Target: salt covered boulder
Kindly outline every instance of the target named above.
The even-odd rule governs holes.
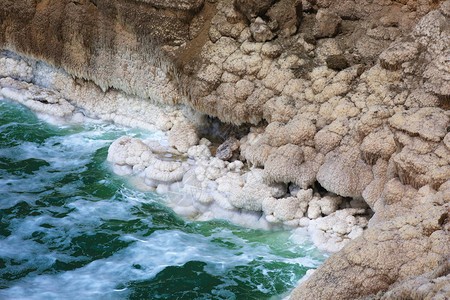
[[[366,187],[373,179],[373,175],[370,166],[364,163],[360,158],[358,149],[352,148],[343,148],[342,147],[330,152],[326,155],[324,164],[320,168],[317,174],[317,179],[321,185],[329,191],[345,197],[360,197],[363,191]]]
[[[424,141],[419,138],[413,138],[411,143],[402,148],[400,152],[395,154],[393,158],[399,178],[405,184],[409,184],[416,188],[429,184],[436,188],[450,179],[450,150],[442,144],[437,144]]]
[[[397,42],[399,43],[394,43],[390,45],[387,49],[380,54],[380,63],[383,68],[390,70],[397,70],[401,68],[402,63],[412,60],[416,58],[419,52],[419,44],[415,42]]]
[[[194,126],[190,124],[184,123],[178,123],[173,126],[169,133],[168,139],[170,146],[175,148],[182,153],[186,153],[190,147],[198,144],[199,138],[196,130]]]
[[[142,164],[147,167],[153,157],[153,155],[148,145],[143,142],[142,139],[129,137],[130,136],[122,136],[111,144],[108,151],[107,161],[120,165],[132,165]]]
[[[186,171],[185,165],[181,162],[160,159],[152,152],[152,148],[139,138],[132,138],[128,136],[123,136],[112,143],[108,151],[108,155],[107,160],[119,166],[127,166],[136,173],[143,172],[147,184],[151,186],[156,186],[160,183],[171,183],[181,181]]]
[[[0,97],[12,100],[22,104],[36,112],[60,118],[71,117],[75,111],[75,107],[71,104],[58,93],[53,90],[37,86],[33,84],[16,80],[9,77],[0,79]]]
[[[304,163],[304,155],[303,150],[298,145],[288,144],[275,149],[268,157],[264,167],[264,175],[267,180],[271,182],[282,182],[286,183],[293,182],[302,187],[306,188],[314,182],[315,176],[318,168],[318,164],[316,164],[312,161]]]
[[[151,161],[150,165],[145,169],[145,177],[152,181],[170,183],[180,181],[183,179],[183,176],[186,172],[186,170],[181,162],[171,161],[165,161],[158,159],[155,156]]]
[[[396,150],[396,146],[393,133],[387,128],[384,128],[380,130],[372,133],[365,137],[361,145],[361,155],[365,162],[371,165],[375,164],[375,163],[380,157],[387,161]]]
[[[264,212],[268,221],[272,223],[277,223],[282,222],[289,226],[298,226],[299,220],[303,217],[306,212],[308,205],[312,198],[312,189],[306,190],[298,190],[297,197],[288,197],[277,199],[273,197],[265,198],[262,204],[262,209]]]
[[[389,119],[389,125],[394,128],[405,132],[411,135],[418,135],[424,139],[435,142],[441,141],[447,133],[447,128],[450,123],[450,112],[439,108],[424,107],[426,108],[413,109],[397,113]]]
[[[268,184],[264,181],[262,169],[256,168],[238,178],[234,175],[228,175],[218,179],[219,185],[218,190],[225,193],[229,201],[234,208],[241,208],[252,211],[262,211],[263,199],[270,197],[275,197],[279,198],[285,195],[286,191],[286,186],[283,184]]]
[[[189,148],[187,153],[189,157],[193,158],[197,160],[206,160],[210,158],[212,156],[209,148],[208,145],[204,144],[199,144],[201,145],[196,145]]]
[[[272,32],[267,24],[262,18],[258,17],[250,26],[250,30],[255,41],[260,42],[264,42],[272,40],[275,36],[276,35]]]

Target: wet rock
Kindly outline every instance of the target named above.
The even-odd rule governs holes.
[[[233,158],[238,156],[239,142],[236,138],[232,137],[230,137],[216,149],[216,157],[222,160],[229,160]]]

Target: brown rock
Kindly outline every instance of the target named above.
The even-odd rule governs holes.
[[[333,37],[337,34],[339,30],[339,26],[341,22],[341,18],[333,12],[327,9],[321,9],[317,12],[316,19],[316,23],[313,30],[315,38]]]
[[[180,0],[176,1],[156,0],[139,0],[135,2],[141,2],[152,5],[153,6],[159,8],[166,9],[187,10],[198,10],[203,6],[204,2],[204,0]]]
[[[280,31],[281,35],[288,36],[295,34],[300,23],[302,15],[302,1],[298,0],[282,0],[272,6],[266,14],[270,18],[272,22],[276,22]]]
[[[230,137],[216,149],[216,157],[222,160],[226,161],[231,159],[234,157],[238,158],[239,152],[238,154],[239,144],[239,140],[233,137]]]
[[[348,63],[344,55],[331,55],[326,58],[326,63],[328,67],[328,68],[339,71],[348,67]]]
[[[276,0],[236,0],[235,3],[235,7],[241,12],[250,20],[251,20],[259,16],[263,16],[267,11],[270,7]]]

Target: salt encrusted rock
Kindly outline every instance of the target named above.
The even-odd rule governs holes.
[[[271,42],[267,42],[262,45],[261,52],[264,55],[270,58],[275,58],[281,55],[282,49],[280,45],[276,43]]]
[[[389,118],[392,114],[391,110],[385,107],[378,105],[370,106],[368,110],[360,116],[360,118],[357,122],[355,127],[359,135],[365,136],[376,130],[378,128],[385,122],[385,119]]]
[[[391,156],[396,150],[396,146],[393,133],[386,127],[376,132],[374,132],[365,137],[361,145],[361,155],[365,162],[371,165],[375,164],[378,159],[382,158],[388,161]]]
[[[241,208],[252,211],[262,211],[262,204],[264,199],[270,197],[282,197],[286,192],[286,186],[282,184],[272,184],[270,185],[264,182],[262,174],[263,170],[259,169],[253,169],[252,171],[248,172],[242,176],[236,175],[238,174],[229,173],[217,179],[218,186],[217,190],[222,193],[219,195],[215,194],[214,198],[220,202],[219,204],[226,208],[223,203],[222,197],[226,200],[229,206],[228,209]]]
[[[412,135],[417,135],[429,141],[438,142],[447,134],[447,128],[450,123],[450,112],[437,108],[422,108],[420,109],[413,109],[397,113],[393,117],[389,119],[389,124],[396,129],[402,130]]]
[[[283,123],[287,122],[295,115],[295,111],[294,102],[292,98],[285,96],[278,97],[274,97],[267,101],[264,107],[263,112],[263,116],[269,123],[274,122],[278,122]]]
[[[145,167],[148,166],[153,155],[150,150],[150,149],[141,139],[137,138],[132,138],[128,136],[122,136],[111,144],[108,151],[107,161],[120,165],[135,165],[141,163],[143,163]]]
[[[378,159],[372,168],[374,179],[363,191],[362,196],[365,202],[374,210],[377,202],[380,198],[387,181],[395,177],[396,177],[396,173],[395,166],[392,159],[389,162],[382,159]]]
[[[183,176],[186,172],[185,167],[181,162],[171,161],[165,161],[158,158],[154,155],[150,147],[142,140],[138,138],[132,138],[128,136],[123,136],[112,143],[108,151],[108,155],[107,160],[120,167],[127,166],[136,173],[143,172],[145,176],[147,185],[156,186],[160,183],[170,183],[182,180]]]
[[[450,259],[448,255],[443,255],[437,268],[429,272],[416,277],[413,276],[393,285],[387,292],[380,297],[380,300],[413,298],[418,299],[446,299],[450,293],[450,276],[449,272],[450,268]],[[442,236],[442,238],[448,240],[448,236]]]
[[[208,42],[203,46],[202,54],[202,58],[203,57],[212,63],[217,65],[221,65],[229,56],[239,48],[239,43],[233,39],[228,37],[220,37],[216,43]]]
[[[345,197],[360,197],[363,191],[366,187],[373,179],[371,168],[360,159],[358,150],[353,148],[351,149],[341,147],[328,153],[325,157],[325,162],[320,168],[317,174],[317,179],[321,185],[329,191]]]
[[[0,77],[10,77],[16,79],[18,79],[29,82],[33,79],[33,69],[24,61],[6,57],[0,57]]]
[[[283,182],[287,183],[291,182],[295,182],[297,177],[300,176],[301,170],[301,166],[303,162],[303,151],[299,146],[291,144],[287,144],[276,149],[273,154],[270,155],[266,161],[264,171],[265,177],[275,182]]]
[[[228,15],[222,11],[215,15],[211,21],[210,35],[214,35],[211,40],[213,41],[216,40],[222,36],[227,36],[237,40],[241,34],[243,30],[247,27],[245,23],[242,19],[244,19],[240,15],[236,13],[234,9],[227,9]],[[217,37],[215,36],[217,33]]]
[[[236,138],[230,137],[216,149],[216,157],[222,160],[229,160],[233,158],[238,156],[237,150],[239,150],[239,142]]]
[[[187,153],[189,157],[193,158],[197,160],[206,160],[210,158],[212,156],[208,144],[202,144],[202,142],[201,140],[199,145],[196,145],[189,148]]]
[[[308,206],[307,217],[310,219],[316,219],[321,216],[321,208],[317,200],[319,199],[315,199],[311,201]]]
[[[259,17],[250,25],[250,29],[253,37],[255,41],[260,42],[264,42],[272,40],[275,36],[275,34],[271,31],[269,27],[265,21]]]
[[[327,216],[337,211],[339,205],[342,201],[342,197],[335,195],[326,195],[317,201],[320,207],[321,213],[322,213]]]
[[[418,55],[419,49],[419,44],[415,42],[401,42],[397,43],[393,43],[387,49],[380,54],[380,63],[383,68],[390,70],[396,70],[400,69],[403,63],[414,59]]]
[[[411,91],[411,92],[408,96],[404,104],[407,108],[412,108],[433,107],[438,107],[440,104],[439,98],[435,95],[428,93],[422,89],[418,89]]]
[[[442,10],[436,10],[432,11],[422,18],[415,28],[413,33],[414,39],[421,44],[421,48],[425,50],[420,57],[424,60],[416,60],[417,64],[413,64],[413,68],[420,68],[417,75],[424,81],[423,86],[426,90],[442,97],[448,101],[450,94],[450,81],[448,80],[450,72],[450,63],[448,59],[448,45],[450,42],[450,30],[447,25],[449,17],[444,14],[445,8]]]
[[[240,49],[244,54],[249,55],[253,53],[260,53],[263,43],[258,42],[254,42],[246,41],[244,42],[243,42],[240,48]]]
[[[180,124],[175,124],[172,128],[169,133],[168,139],[170,146],[175,148],[182,153],[186,153],[190,147],[198,144],[199,140],[196,129],[193,125],[184,123],[178,123]]]
[[[150,165],[145,169],[145,177],[150,180],[153,181],[169,183],[180,181],[183,179],[183,175],[187,172],[181,162],[168,161],[164,161],[156,158],[152,158]]]
[[[266,88],[271,90],[276,94],[281,94],[281,93],[286,85],[289,81],[290,80],[294,78],[294,75],[291,70],[284,69],[280,69],[273,67],[268,72],[264,79],[263,78],[263,83]]]
[[[450,151],[444,147],[436,147],[436,144],[428,143],[418,138],[414,138],[411,143],[406,146],[398,153],[393,157],[400,180],[405,184],[409,184],[416,188],[419,188],[427,184],[431,184],[434,188],[438,188],[443,183],[450,179]]]
[[[255,84],[249,80],[243,79],[236,82],[235,90],[235,94],[236,98],[242,101],[243,100],[247,99],[253,92],[255,88]]]
[[[202,67],[200,71],[197,74],[198,79],[199,79],[206,82],[216,86],[219,84],[223,73],[223,70],[213,63]]]
[[[314,137],[315,146],[321,153],[325,154],[336,148],[340,143],[343,136],[347,134],[349,130],[349,126],[348,119],[343,117],[337,119],[330,124],[324,127],[319,131],[317,133]]]
[[[363,233],[363,228],[367,227],[367,218],[358,215],[366,213],[364,209],[347,208],[345,209],[339,210],[325,217],[317,218],[310,221],[308,225],[308,229],[312,234],[312,238],[315,244],[317,244],[321,250],[331,252],[336,252],[342,249],[350,240],[356,238]],[[350,239],[346,238],[349,235]]]
[[[356,299],[388,289],[390,285],[396,281],[402,281],[412,274],[420,274],[434,270],[441,262],[442,256],[450,253],[450,239],[447,231],[445,219],[449,208],[448,200],[443,201],[442,197],[445,197],[445,192],[441,191],[425,196],[418,195],[416,191],[411,198],[405,199],[410,207],[401,209],[399,206],[385,207],[391,215],[389,220],[379,222],[368,228],[362,236],[351,242],[340,252],[327,259],[308,280],[295,289],[291,296],[295,299]],[[372,279],[368,282],[368,277]]]
[[[335,13],[327,9],[320,9],[316,15],[316,22],[313,30],[314,32],[314,36],[317,38],[330,37],[334,37],[338,32],[341,21],[341,18]]]
[[[23,82],[15,80],[9,77],[5,78],[0,78],[0,97],[16,101],[37,112],[56,117],[62,118],[71,117],[75,111],[75,107],[66,100],[65,100],[61,94],[50,89],[39,87],[30,83]]]
[[[282,222],[286,225],[295,227],[299,225],[299,220],[303,217],[307,210],[308,204],[312,198],[312,190],[310,189],[308,190],[299,190],[296,197],[289,197],[278,199],[272,197],[264,199],[262,203],[262,208],[265,214],[268,221],[272,223],[277,223]]]

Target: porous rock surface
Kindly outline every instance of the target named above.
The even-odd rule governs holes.
[[[30,1],[0,0],[0,47],[28,58],[22,61],[10,54],[0,57],[1,95],[60,117],[67,117],[74,109],[72,102],[104,120],[116,120],[126,125],[173,130],[175,150],[204,163],[196,166],[195,176],[179,164],[155,163],[157,171],[144,172],[148,178],[161,171],[183,170],[183,175],[153,178],[159,182],[183,181],[196,188],[210,185],[220,193],[199,195],[206,205],[212,205],[211,199],[225,207],[264,213],[269,223],[316,228],[317,240],[341,239],[346,246],[328,259],[313,275],[292,293],[294,299],[357,299],[445,297],[448,287],[450,172],[450,26],[450,1],[378,1],[241,0],[125,1],[98,0]],[[251,126],[248,134],[240,138],[240,159],[253,168],[251,172],[241,172],[242,166],[212,158],[192,127],[188,136],[182,137],[181,126],[198,119],[188,109],[181,113],[161,106],[164,104],[186,106],[229,123]],[[358,232],[367,225],[359,216],[367,212],[367,208],[358,208],[359,203],[366,203],[374,213],[364,233]],[[145,158],[144,149],[136,161],[116,161],[125,171]],[[315,195],[311,187],[318,184],[331,195]],[[54,89],[50,103],[43,103],[40,94],[49,92]],[[43,62],[65,70],[51,73]],[[355,202],[347,207],[340,197],[349,197]],[[244,197],[263,187],[257,197]],[[233,192],[233,186],[240,186],[238,193]]]

